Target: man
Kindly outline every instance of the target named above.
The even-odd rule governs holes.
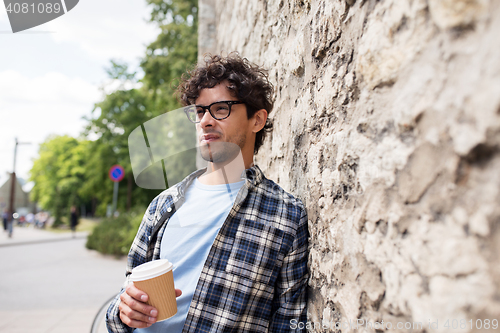
[[[306,211],[301,201],[287,193],[275,183],[265,178],[261,171],[253,162],[253,156],[261,146],[267,130],[272,128],[267,116],[272,109],[272,87],[264,71],[233,53],[225,58],[218,56],[208,57],[204,66],[199,66],[191,72],[189,77],[183,77],[178,91],[189,120],[195,123],[201,156],[208,162],[208,167],[192,174],[154,199],[147,210],[129,254],[127,277],[134,267],[148,261],[164,258],[174,263],[174,278],[176,286],[178,313],[172,318],[156,323],[157,310],[146,304],[149,296],[126,281],[126,286],[110,305],[107,315],[107,325],[110,332],[148,332],[290,332],[293,323],[306,322],[307,255],[308,235]]]
[[[8,230],[8,216],[9,216],[7,208],[6,210],[5,208],[2,214],[2,216],[4,231],[7,232]]]
[[[72,232],[72,237],[75,238],[76,236],[76,228],[78,224],[78,215],[77,213],[76,206],[72,205],[70,209],[70,225]]]

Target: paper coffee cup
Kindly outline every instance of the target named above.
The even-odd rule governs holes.
[[[147,303],[158,310],[157,322],[167,319],[173,316],[177,313],[177,306],[172,269],[173,265],[166,259],[159,259],[139,265],[133,269],[130,279],[137,288],[148,294],[149,298]]]

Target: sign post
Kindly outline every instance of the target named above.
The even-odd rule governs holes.
[[[109,176],[110,178],[114,183],[113,196],[112,213],[111,215],[113,216],[116,210],[117,204],[118,192],[118,188],[119,182],[123,179],[125,174],[124,169],[121,165],[115,165],[110,168],[109,172]]]

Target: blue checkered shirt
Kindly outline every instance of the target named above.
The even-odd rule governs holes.
[[[256,165],[244,171],[245,183],[238,193],[234,204],[211,248],[203,268],[184,324],[183,333],[194,332],[303,332],[297,322],[306,323],[307,288],[308,274],[307,266],[308,244],[307,214],[302,202],[284,191],[281,187],[266,178]],[[199,170],[186,178],[181,182],[163,192],[153,200],[147,210],[129,253],[125,286],[133,268],[148,261],[159,259],[161,239],[169,218],[183,202],[185,190],[195,178],[205,171]],[[119,319],[120,294],[124,291],[123,287],[108,309],[106,319],[109,332],[128,333],[134,331]]]

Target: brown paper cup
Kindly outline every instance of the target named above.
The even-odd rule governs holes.
[[[172,269],[173,265],[166,259],[161,259],[146,263],[136,267],[132,271],[131,280],[137,288],[147,293],[149,297],[148,304],[156,308],[158,312],[157,322],[167,319],[173,316],[177,313],[177,307],[173,275]]]

